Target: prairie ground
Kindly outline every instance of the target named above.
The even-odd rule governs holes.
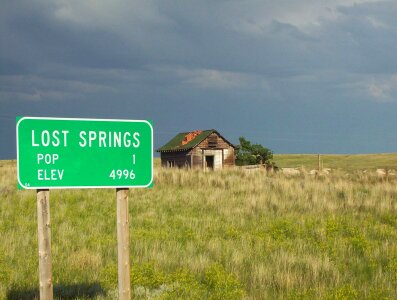
[[[342,169],[346,171],[369,170],[374,170],[378,168],[385,169],[397,169],[397,153],[386,153],[382,154],[356,154],[352,155],[346,154],[342,155],[328,154],[321,154],[322,167],[326,168],[337,169]],[[316,169],[318,168],[318,154],[274,154],[274,160],[279,167],[303,168],[307,170]]]
[[[172,170],[155,167],[155,186],[151,189],[131,189],[129,193],[131,284],[135,299],[397,299],[397,180],[391,177],[386,180],[370,173],[362,174],[334,172],[327,176],[312,177],[303,175],[293,177],[236,169],[205,173],[197,170]],[[52,190],[50,194],[51,203],[53,280],[55,297],[65,299],[112,299],[117,297],[116,203],[114,189],[93,189],[89,190]],[[31,299],[38,296],[38,267],[36,197],[35,191],[17,191],[15,161],[1,161],[0,166],[0,299]]]

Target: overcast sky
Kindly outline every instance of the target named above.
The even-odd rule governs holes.
[[[0,5],[0,159],[15,158],[15,116],[81,117],[96,118],[152,119],[154,123],[156,149],[179,132],[197,129],[216,129],[233,143],[238,143],[238,136],[244,136],[253,142],[263,144],[277,153],[358,153],[397,152],[397,1],[332,0],[212,1],[147,1],[98,0],[92,1],[70,0],[61,1],[3,0]]]

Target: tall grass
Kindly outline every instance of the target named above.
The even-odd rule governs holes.
[[[397,181],[390,178],[386,181],[370,174],[332,174],[326,177],[286,177],[278,174],[267,176],[263,173],[235,169],[206,173],[196,170],[173,170],[156,168],[154,188],[144,190],[130,190],[131,282],[135,299],[397,299]],[[51,203],[53,273],[56,296],[63,298],[114,298],[117,294],[117,272],[115,190],[55,190],[50,193]],[[37,294],[38,276],[36,198],[35,191],[17,191],[15,187],[15,162],[0,162],[0,299],[32,298]]]

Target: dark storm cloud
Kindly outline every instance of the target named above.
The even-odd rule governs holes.
[[[397,144],[386,130],[394,125],[397,90],[397,62],[395,55],[397,48],[397,4],[393,1],[305,1],[195,1],[187,2],[165,1],[7,1],[0,4],[0,92],[1,126],[14,127],[12,119],[16,115],[40,115],[51,116],[152,118],[158,129],[156,141],[157,147],[177,131],[213,127],[223,132],[233,140],[243,134],[280,152],[364,152],[395,151]],[[12,157],[14,149],[1,149],[0,156]],[[375,142],[368,143],[367,135]]]
[[[2,12],[1,31],[2,44],[1,49],[1,58],[3,63],[18,65],[32,72],[39,70],[43,65],[54,64],[62,64],[79,68],[89,67],[94,68],[119,68],[135,66],[141,64],[142,57],[137,49],[125,47],[124,41],[113,33],[106,30],[97,30],[93,28],[87,28],[61,21],[54,16],[55,6],[50,3],[35,5],[28,1],[20,5],[16,2],[11,4],[10,13]],[[2,67],[3,74],[8,70]],[[14,69],[8,69],[11,73]]]

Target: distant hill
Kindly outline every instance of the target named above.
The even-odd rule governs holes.
[[[358,154],[348,155],[322,154],[321,157],[322,163],[324,168],[353,170],[372,169],[382,168],[397,169],[397,153],[388,153],[384,154]],[[318,154],[274,154],[274,160],[279,167],[303,167],[306,169],[316,169],[318,166]]]

